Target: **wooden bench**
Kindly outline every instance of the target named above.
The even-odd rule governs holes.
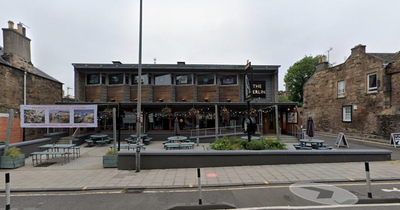
[[[57,157],[57,155],[60,155],[63,160],[62,164],[66,163],[66,155],[69,153],[65,152],[47,152],[43,151],[45,152],[35,152],[31,153],[32,157],[32,161],[33,165],[35,164],[35,160],[36,160],[36,164],[38,164],[38,158],[39,160],[40,158],[40,163],[42,163],[42,155],[46,155],[46,159],[49,160],[49,155],[51,155]],[[38,157],[39,154],[39,158]]]

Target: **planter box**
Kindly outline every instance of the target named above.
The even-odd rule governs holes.
[[[12,169],[21,167],[25,165],[25,156],[24,154],[19,157],[15,158],[14,158],[6,156],[1,156],[0,159],[0,168],[5,169]]]
[[[117,168],[118,164],[118,156],[116,155],[112,155],[108,156],[103,156],[103,167],[106,168]]]

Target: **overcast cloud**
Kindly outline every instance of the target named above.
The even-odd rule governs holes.
[[[279,91],[284,89],[283,78],[288,68],[306,55],[326,54],[331,47],[329,55],[331,63],[341,64],[350,54],[350,49],[358,44],[367,45],[367,52],[398,52],[400,48],[400,29],[398,23],[400,19],[400,1],[396,0],[143,0],[143,63],[154,63],[155,57],[158,64],[173,64],[180,60],[190,64],[245,64],[247,59],[251,60],[253,65],[281,65],[279,73]],[[118,60],[124,63],[138,63],[139,7],[139,0],[71,0],[65,1],[43,0],[14,0],[1,3],[0,11],[0,28],[8,28],[7,21],[21,22],[27,26],[27,35],[31,40],[32,62],[38,68],[64,83],[65,94],[68,87],[74,88],[74,72],[71,63],[109,63],[113,60]],[[68,90],[72,96],[74,90]],[[1,32],[0,39],[4,40]]]

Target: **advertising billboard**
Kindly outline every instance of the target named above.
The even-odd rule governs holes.
[[[26,128],[30,128],[69,127],[67,128],[76,127],[97,127],[97,105],[20,105],[21,123],[21,127]]]

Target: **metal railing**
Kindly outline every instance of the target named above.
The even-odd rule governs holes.
[[[217,133],[215,128],[210,128],[198,129],[190,130],[191,136],[192,137],[197,137],[201,138],[202,136],[204,137],[212,135],[224,135],[222,134],[233,135],[242,132],[242,126],[240,125],[238,126],[231,126],[219,127]]]
[[[300,129],[297,125],[293,125],[291,130],[288,131],[289,134],[296,137],[298,140],[306,138],[305,137],[305,129]]]

